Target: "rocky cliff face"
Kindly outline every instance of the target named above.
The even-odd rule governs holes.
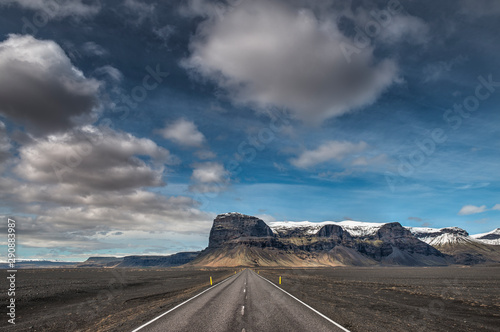
[[[194,264],[215,266],[228,265],[285,265],[289,266],[332,265],[371,265],[375,264],[406,265],[447,265],[446,257],[438,250],[416,238],[409,230],[397,223],[378,224],[354,222],[295,223],[280,222],[272,224],[272,228],[258,218],[237,213],[229,213],[216,216],[210,234],[209,245],[194,262]]]
[[[232,244],[240,243],[246,241],[271,240],[274,236],[273,232],[265,222],[258,218],[238,213],[225,213],[217,216],[210,231],[209,244],[209,248],[218,248]]]

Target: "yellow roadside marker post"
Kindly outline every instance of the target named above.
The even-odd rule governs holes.
[[[281,286],[281,276],[279,276],[279,283]]]
[[[213,284],[211,275],[210,277],[210,285],[212,285]]]

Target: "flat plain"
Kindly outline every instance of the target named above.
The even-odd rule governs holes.
[[[282,288],[327,316],[352,331],[499,331],[500,321],[500,266],[483,266],[467,267],[453,266],[449,267],[372,267],[368,268],[346,267],[306,269],[296,268],[251,268],[262,276],[277,284],[281,275]],[[81,268],[77,269],[38,269],[18,271],[16,299],[17,306],[16,326],[9,326],[6,317],[0,321],[0,330],[8,327],[8,331],[130,331],[189,298],[210,287],[209,278],[213,278],[214,283],[220,282],[243,268],[199,269],[178,268],[164,269],[104,269]],[[6,293],[2,292],[0,302],[7,303]]]

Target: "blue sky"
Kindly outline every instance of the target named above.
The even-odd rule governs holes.
[[[397,221],[406,226],[462,227],[472,234],[489,231],[500,226],[499,136],[500,68],[498,35],[500,6],[495,0],[429,1],[327,1],[321,4],[303,0],[215,1],[201,0],[160,2],[139,0],[97,1],[7,0],[0,8],[0,215],[16,218],[21,257],[79,260],[91,255],[163,254],[205,248],[212,220],[217,214],[232,211],[261,216],[265,220],[357,220],[379,222]]]

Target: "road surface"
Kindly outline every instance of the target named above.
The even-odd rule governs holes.
[[[327,331],[331,332],[342,331],[348,331],[313,309],[300,302],[251,270],[247,269],[229,278],[173,309],[165,313],[158,318],[134,330],[142,332],[235,332],[261,332],[270,331],[275,332],[284,331],[288,332]]]

